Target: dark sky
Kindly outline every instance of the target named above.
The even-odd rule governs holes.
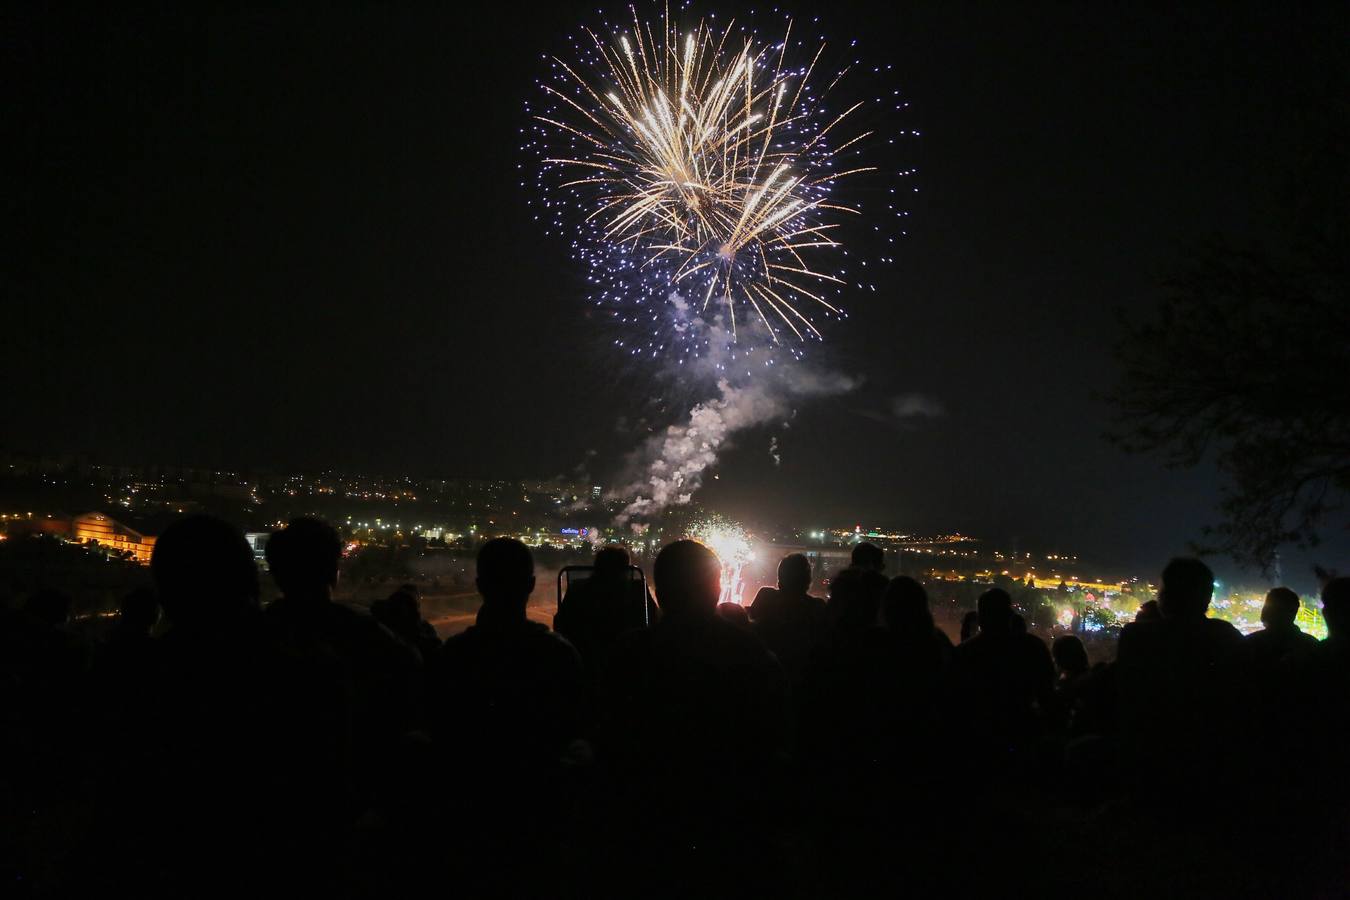
[[[616,359],[590,333],[579,270],[529,217],[520,186],[519,130],[544,50],[566,50],[565,33],[594,9],[487,4],[472,15],[448,4],[419,11],[303,9],[206,15],[39,6],[13,12],[5,43],[10,141],[19,154],[7,180],[3,444],[19,450],[81,450],[104,458],[236,465],[323,466],[442,475],[545,476],[572,471],[594,448],[588,474],[605,482],[641,420],[659,422],[661,381]],[[1258,238],[1268,230],[1284,173],[1300,151],[1294,121],[1344,62],[1345,6],[1225,3],[1165,11],[1136,4],[800,4],[830,35],[857,36],[867,62],[891,63],[910,110],[894,126],[923,132],[907,147],[920,189],[894,271],[829,334],[828,365],[866,379],[855,395],[803,404],[790,427],[743,434],[703,496],[712,506],[753,521],[816,524],[862,521],[919,529],[950,528],[1127,565],[1152,565],[1212,520],[1213,473],[1166,473],[1155,459],[1127,458],[1104,441],[1116,309],[1138,315],[1156,299],[1158,280],[1189,243],[1216,233]],[[912,391],[937,400],[946,414],[906,427],[865,415]],[[782,466],[770,464],[769,437],[779,437]]]

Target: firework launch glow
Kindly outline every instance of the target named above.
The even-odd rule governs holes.
[[[848,288],[876,288],[850,272],[850,262],[865,268],[867,260],[845,248],[851,229],[882,230],[863,216],[863,203],[840,198],[838,185],[878,172],[865,153],[880,135],[860,124],[867,103],[894,103],[894,97],[832,102],[856,61],[827,66],[827,41],[802,39],[790,18],[770,38],[735,20],[722,24],[712,17],[685,22],[667,9],[648,21],[631,8],[631,21],[582,31],[571,58],[550,57],[551,76],[541,81],[544,102],[533,109],[528,146],[540,158],[538,212],[548,229],[570,237],[574,256],[586,264],[592,299],[622,327],[615,343],[635,356],[665,357],[678,363],[729,351],[729,361],[762,347],[800,357],[804,343],[821,339],[823,320],[843,316],[840,294]],[[893,217],[902,217],[893,186],[878,202]],[[756,356],[756,361],[773,366],[776,352]]]
[[[718,518],[711,518],[695,524],[690,529],[690,536],[713,550],[721,562],[721,592],[718,603],[744,604],[745,583],[742,576],[745,566],[753,560],[754,556],[750,537],[740,525]]]

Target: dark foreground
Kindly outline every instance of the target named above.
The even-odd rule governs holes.
[[[299,520],[272,538],[267,556],[282,597],[262,610],[251,552],[225,523],[197,517],[163,534],[154,557],[155,594],[130,595],[107,638],[92,647],[67,629],[68,601],[40,591],[0,620],[4,728],[0,852],[6,896],[290,896],[819,897],[843,896],[1346,897],[1349,581],[1331,581],[1322,595],[1330,637],[1320,644],[1286,628],[1273,600],[1265,636],[1247,638],[1205,616],[1213,576],[1193,559],[1169,564],[1158,609],[1123,632],[1115,662],[1093,666],[1070,638],[1050,647],[1021,629],[1006,594],[994,588],[980,598],[977,629],[955,645],[934,626],[921,584],[883,576],[864,559],[832,580],[827,602],[808,596],[809,563],[790,556],[749,610],[717,608],[717,560],[701,545],[677,541],[656,558],[651,627],[633,627],[646,599],[605,550],[592,577],[566,596],[554,632],[527,614],[535,582],[528,549],[510,540],[489,541],[477,560],[481,606],[471,627],[443,642],[421,616],[414,592],[399,591],[364,614],[331,602],[341,545],[323,523]],[[151,637],[161,603],[168,630]]]

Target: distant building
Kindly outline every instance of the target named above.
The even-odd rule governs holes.
[[[600,500],[602,493],[602,486],[598,485],[591,486],[590,495],[593,500]]]
[[[50,535],[69,539],[71,532],[71,518],[64,516],[46,515],[34,518],[31,513],[26,516],[18,515],[0,515],[0,534],[14,538],[32,535]]]
[[[269,532],[249,532],[244,535],[246,540],[253,552],[255,560],[264,560],[266,546],[271,533]]]
[[[131,554],[140,564],[149,564],[156,539],[166,521],[151,521],[137,522],[134,526],[123,523],[104,513],[94,511],[73,517],[72,536],[75,541],[83,543],[95,542],[100,546]]]

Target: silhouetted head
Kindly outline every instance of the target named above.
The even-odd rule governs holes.
[[[1020,634],[1026,634],[1028,630],[1027,624],[1025,618],[1018,613],[1014,612],[1009,622],[1010,629],[1013,633]]]
[[[1203,617],[1212,599],[1214,578],[1212,570],[1203,562],[1194,558],[1173,558],[1163,570],[1161,587],[1158,596],[1160,612],[1164,618],[1194,618]]]
[[[1321,594],[1324,620],[1327,626],[1328,636],[1337,639],[1350,638],[1350,577],[1342,576],[1330,580],[1323,586]]]
[[[719,603],[716,609],[718,616],[736,625],[748,628],[750,627],[750,620],[747,612],[744,607],[739,604],[730,602]]]
[[[679,540],[666,546],[658,553],[653,566],[653,579],[658,601],[665,617],[682,617],[714,614],[721,591],[721,567],[719,559],[711,549],[697,541]]]
[[[610,579],[627,577],[630,564],[630,557],[628,552],[625,548],[618,546],[606,546],[597,551],[594,558],[594,577]]]
[[[259,592],[258,572],[252,549],[238,529],[215,517],[196,515],[174,522],[156,539],[151,560],[151,570],[165,615],[175,626],[209,626],[257,607]]]
[[[159,618],[159,602],[153,590],[146,588],[138,588],[125,595],[121,600],[119,610],[119,625],[125,629],[148,634]]]
[[[927,633],[935,627],[929,607],[926,592],[922,585],[914,579],[907,576],[898,576],[889,582],[883,596],[883,618],[889,629],[898,634]]]
[[[272,577],[285,596],[292,599],[330,599],[338,578],[338,569],[342,551],[342,542],[335,530],[325,522],[311,518],[299,518],[293,520],[284,528],[272,533],[266,545],[265,554]]]
[[[402,585],[387,598],[392,606],[404,610],[414,616],[420,618],[420,601],[418,592],[409,585]]]
[[[1055,664],[1063,674],[1073,676],[1079,675],[1088,671],[1089,661],[1086,650],[1081,640],[1077,636],[1069,635],[1056,638],[1052,644],[1052,654]]]
[[[885,558],[883,549],[868,542],[861,542],[852,549],[850,567],[882,573],[885,569]]]
[[[887,585],[886,578],[877,571],[850,567],[837,573],[830,581],[828,606],[835,624],[847,628],[857,628],[875,625],[878,621],[882,597]]]
[[[517,539],[502,537],[486,542],[478,553],[476,586],[486,608],[523,612],[536,583],[532,556],[528,548]]]
[[[978,613],[974,611],[970,611],[965,614],[962,619],[960,635],[960,640],[963,642],[975,636],[978,631],[979,623],[979,618]]]
[[[1160,621],[1162,617],[1157,599],[1150,599],[1142,603],[1136,614],[1134,621],[1139,622],[1145,622]]]
[[[396,634],[407,636],[416,633],[420,622],[420,611],[416,596],[401,588],[388,597],[372,604],[370,610],[373,617]]]
[[[981,633],[995,635],[1011,633],[1013,613],[1010,595],[1000,588],[992,588],[981,594],[977,602],[978,621]]]
[[[32,593],[25,602],[23,609],[30,617],[54,628],[65,624],[69,618],[72,606],[72,598],[65,593],[52,589],[41,589]]]
[[[1261,614],[1261,621],[1266,628],[1293,628],[1300,606],[1299,596],[1291,589],[1284,587],[1275,587],[1266,595]]]
[[[794,553],[786,556],[781,560],[777,568],[777,583],[780,591],[790,594],[804,594],[808,591],[812,578],[812,569],[810,561],[804,554]]]

